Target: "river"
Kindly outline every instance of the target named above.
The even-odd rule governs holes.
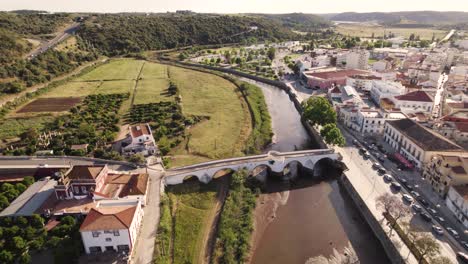
[[[255,212],[255,230],[253,234],[250,262],[254,264],[275,263],[302,264],[311,258],[322,256],[328,259],[340,259],[345,255],[357,257],[361,263],[376,263],[383,264],[390,263],[384,251],[370,229],[361,217],[349,197],[341,189],[336,181],[316,183],[305,177],[299,177],[294,186],[286,186],[291,183],[267,179],[266,186],[266,192],[260,195]],[[305,148],[310,145],[308,135],[300,121],[300,116],[286,93],[278,88],[243,79],[259,86],[264,94],[272,120],[272,124],[274,135],[274,143],[268,150],[288,151]],[[279,189],[286,189],[286,191],[274,191]],[[324,263],[319,261],[309,263]]]

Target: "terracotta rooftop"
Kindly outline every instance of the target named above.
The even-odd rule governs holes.
[[[415,91],[403,95],[397,96],[395,96],[396,99],[404,101],[409,101],[428,102],[433,102],[433,98],[427,93],[424,91]]]
[[[320,72],[310,73],[306,73],[306,75],[312,77],[322,79],[329,79],[346,78],[346,77],[355,75],[367,73],[366,71],[358,70],[341,70],[337,71]]]
[[[70,179],[95,179],[103,169],[104,169],[105,165],[96,165],[92,166],[84,165],[75,165],[71,170],[66,176]]]
[[[131,133],[133,138],[139,137],[143,135],[150,135],[151,133],[150,129],[148,124],[138,124],[130,127]]]
[[[90,231],[107,230],[111,230],[128,229],[132,223],[137,207],[138,206],[133,206],[117,212],[113,212],[109,210],[97,209],[91,209],[85,219],[80,228],[80,231]]]
[[[455,125],[458,131],[459,131],[463,133],[467,133],[468,131],[468,123],[466,122],[456,122]]]
[[[453,188],[465,199],[463,200],[468,200],[468,186],[453,186]]]
[[[341,91],[338,86],[335,86],[330,92],[330,93],[341,94]]]
[[[462,151],[463,148],[450,141],[422,126],[410,119],[402,119],[398,120],[386,121],[391,125],[414,142],[417,145],[421,148],[426,151]]]
[[[451,107],[451,108],[462,109],[468,109],[468,102],[464,102],[460,103],[448,103],[447,105]]]
[[[101,193],[96,194],[107,197],[125,197],[129,195],[144,195],[146,192],[148,181],[148,174],[141,173],[143,174],[111,174],[107,176],[106,184]]]

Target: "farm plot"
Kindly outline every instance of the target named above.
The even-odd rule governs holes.
[[[135,81],[131,80],[124,80],[120,81],[105,81],[100,85],[97,88],[94,92],[94,94],[116,94],[131,93],[134,88],[135,85]]]
[[[81,102],[81,98],[77,97],[68,97],[62,98],[56,97],[58,98],[40,98],[33,101],[28,104],[20,109],[17,113],[23,113],[44,112],[60,112],[68,110],[77,104]]]
[[[168,66],[160,64],[152,63],[147,63],[143,69],[141,76],[142,79],[167,79],[168,77]]]
[[[43,115],[41,116],[37,116],[25,118],[13,118],[7,119],[0,121],[0,139],[4,140],[17,137],[31,128],[36,129],[39,131],[43,129],[46,124],[51,122],[56,118],[49,115]]]
[[[101,66],[82,76],[77,79],[79,81],[90,81],[121,80],[132,80],[136,79],[140,71],[144,61],[127,59],[115,59],[117,60],[112,60],[108,63]]]
[[[143,79],[139,81],[135,96],[134,104],[143,104],[159,102],[166,101],[174,101],[174,97],[167,93],[167,89],[169,86],[169,79]]]
[[[47,98],[53,98],[60,97],[58,98],[67,97],[83,97],[95,93],[101,82],[69,82],[61,86],[59,86],[40,97]]]

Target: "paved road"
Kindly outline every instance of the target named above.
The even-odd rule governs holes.
[[[429,234],[433,235],[431,228],[433,223],[434,224],[441,226],[445,229],[445,234],[442,236],[433,236],[439,244],[441,249],[441,255],[447,256],[455,263],[457,264],[455,252],[464,251],[464,250],[453,237],[449,235],[445,228],[447,225],[442,224],[434,219],[429,223],[422,221],[421,217],[412,210],[413,213],[405,220],[409,222],[412,229],[420,230]],[[375,155],[372,151],[373,159],[362,161],[358,161],[362,168],[362,175],[368,177],[374,177],[374,175],[378,175],[371,167],[373,162],[375,162]],[[406,172],[399,171],[394,164],[387,160],[384,165],[387,170],[394,176],[406,178]],[[343,150],[349,156],[351,156],[351,160],[363,160],[361,154],[360,156],[356,147],[348,147]],[[375,186],[383,185],[387,192],[390,192],[390,187],[382,178],[382,176],[378,176]],[[349,145],[350,142],[354,137],[346,131],[342,130],[344,135]],[[403,186],[401,193],[394,194],[397,195],[401,198],[401,194],[408,194],[414,196]],[[425,212],[431,214],[415,199],[415,203],[423,207]],[[367,163],[367,167],[363,165]],[[356,138],[362,140],[362,138]]]
[[[443,96],[445,84],[448,78],[448,77],[444,72],[439,79],[436,94],[434,100],[434,106],[432,116],[434,118],[439,118],[441,114],[441,106],[443,103]]]
[[[130,263],[139,264],[148,264],[153,263],[153,256],[155,240],[159,223],[160,213],[160,187],[162,175],[162,168],[159,166],[152,166],[147,170],[150,182],[147,196],[148,200],[144,210],[144,214],[138,238],[134,248],[135,250]]]
[[[74,22],[74,23],[57,34],[54,38],[49,41],[42,44],[35,48],[34,50],[27,54],[27,58],[31,59],[40,54],[45,52],[52,47],[53,47],[73,34],[74,34],[81,24],[78,22]]]

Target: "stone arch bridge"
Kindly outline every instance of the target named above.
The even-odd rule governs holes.
[[[212,161],[188,166],[171,169],[166,171],[164,175],[164,181],[165,185],[173,185],[183,183],[184,179],[192,176],[197,177],[199,181],[206,183],[212,180],[215,174],[220,171],[230,169],[234,171],[245,168],[251,173],[256,167],[264,166],[274,173],[281,174],[288,165],[293,162],[297,162],[304,168],[313,171],[318,163],[323,160],[334,161],[341,160],[341,156],[332,149],[322,149],[318,150],[309,150],[289,152],[283,152],[271,151],[266,154]]]

